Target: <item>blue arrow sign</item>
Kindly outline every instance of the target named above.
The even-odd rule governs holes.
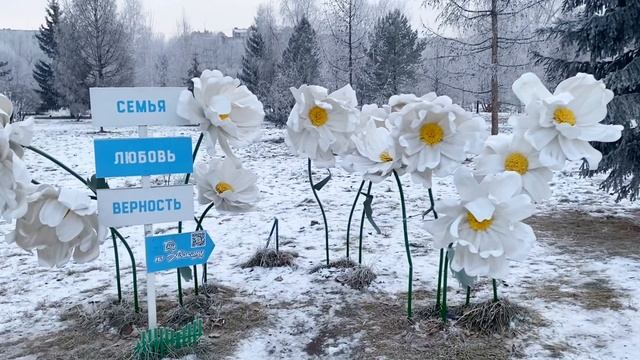
[[[206,231],[198,231],[191,233],[184,233],[151,237],[147,237],[145,242],[146,252],[147,272],[151,273],[156,272],[195,265],[202,264],[206,262],[213,251],[215,244]]]
[[[117,139],[98,139],[94,141],[96,172],[97,178],[158,175],[184,173],[189,173],[193,172],[191,137],[166,137],[164,138],[139,138]]]

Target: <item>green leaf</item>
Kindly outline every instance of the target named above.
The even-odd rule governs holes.
[[[373,211],[372,209],[373,195],[362,194],[366,197],[366,198],[363,205],[364,205],[364,211],[368,221],[373,226],[377,233],[377,234],[381,234],[381,231],[373,219]]]
[[[324,179],[313,186],[316,191],[319,191],[331,180],[332,176],[331,172],[329,170],[329,175]]]
[[[186,282],[190,282],[193,278],[193,276],[192,271],[190,267],[182,267],[178,269],[178,270],[182,279],[186,281]]]

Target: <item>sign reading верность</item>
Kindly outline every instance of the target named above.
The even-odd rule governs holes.
[[[93,124],[97,127],[129,127],[143,125],[190,125],[189,121],[177,116],[177,105],[180,94],[185,88],[173,87],[144,87],[140,88],[90,88],[91,113]]]
[[[97,189],[99,219],[102,226],[113,227],[150,224],[189,220],[193,220],[194,209],[193,190],[193,185],[174,186],[143,188],[111,189]]]
[[[96,170],[96,176],[100,178],[117,177],[191,173],[193,169],[192,158],[192,150],[191,137],[168,137],[166,138],[138,138],[116,139],[96,139],[94,143]]]

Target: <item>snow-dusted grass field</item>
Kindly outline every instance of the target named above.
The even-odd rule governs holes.
[[[365,222],[363,263],[372,267],[378,276],[368,290],[356,291],[339,283],[341,270],[309,271],[324,262],[324,233],[321,216],[307,182],[306,160],[291,156],[283,141],[284,130],[268,129],[260,141],[238,152],[247,167],[260,175],[261,204],[255,212],[236,215],[211,212],[204,224],[217,245],[209,262],[209,281],[228,288],[215,325],[203,340],[210,345],[204,358],[262,359],[267,358],[301,359],[306,358],[499,358],[636,359],[640,353],[640,253],[637,236],[640,229],[638,204],[615,203],[613,197],[597,189],[602,177],[584,179],[577,176],[577,166],[556,174],[552,184],[554,198],[539,206],[539,212],[530,222],[536,231],[539,242],[525,262],[514,264],[509,276],[499,285],[500,296],[532,309],[538,320],[513,337],[481,337],[454,326],[444,330],[435,321],[419,320],[409,325],[404,314],[407,283],[407,267],[398,194],[392,179],[374,186],[374,216],[383,233],[379,235]],[[67,311],[78,304],[90,309],[116,296],[113,248],[110,239],[104,243],[100,258],[93,263],[54,269],[39,268],[36,257],[3,240],[13,225],[0,222],[0,358],[49,359],[86,358],[101,359],[124,353],[137,338],[137,328],[122,335],[107,332],[98,336],[83,336],[73,327]],[[65,120],[39,120],[33,145],[50,153],[87,178],[94,173],[93,138],[135,136],[134,129],[98,134],[90,123]],[[415,307],[417,311],[434,302],[438,256],[422,226],[421,213],[428,208],[428,192],[404,176],[414,268]],[[319,194],[329,217],[332,260],[345,257],[347,216],[361,179],[336,169],[333,178]],[[241,269],[239,265],[265,244],[274,217],[280,220],[281,249],[298,253],[295,268]],[[36,181],[79,188],[83,185],[48,161],[29,151],[24,158]],[[160,319],[177,306],[176,272],[167,272],[157,275]],[[146,306],[143,227],[122,228],[136,256],[142,306]],[[131,264],[120,246],[124,297],[132,300]],[[196,142],[197,128],[152,128],[151,136],[188,135]],[[455,195],[451,179],[434,179],[434,190],[438,199]],[[464,303],[464,293],[453,280],[449,287],[449,305]],[[490,284],[485,280],[473,294],[474,303],[490,299]],[[360,206],[352,224],[351,255],[356,255]],[[111,187],[137,186],[137,178],[110,180]],[[155,233],[176,232],[176,224],[156,224]],[[182,177],[157,177],[156,184],[179,183]],[[326,171],[316,171],[316,180],[326,176]],[[186,230],[193,230],[195,223],[186,223]],[[193,284],[186,283],[188,299]],[[84,353],[73,350],[84,345]]]

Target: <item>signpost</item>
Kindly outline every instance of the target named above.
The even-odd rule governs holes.
[[[99,127],[126,127],[160,125],[190,125],[189,121],[177,116],[177,106],[180,95],[184,88],[175,87],[153,88],[144,87],[140,88],[90,88],[91,115],[94,126]]]
[[[214,248],[215,244],[206,231],[197,231],[197,232],[166,235],[150,237],[146,237],[146,260],[148,272],[156,272],[195,265],[200,265],[206,263]]]
[[[99,178],[133,176],[141,176],[167,174],[191,173],[193,169],[192,158],[192,148],[191,137],[168,137],[162,138],[96,139],[94,143],[96,170],[96,176]]]
[[[191,139],[187,137],[148,138],[148,125],[190,125],[189,121],[177,116],[177,105],[183,88],[91,88],[90,92],[91,110],[94,127],[127,127],[138,126],[138,139],[95,139],[94,144],[97,178],[141,176],[141,188],[101,189],[97,191],[99,218],[101,225],[112,227],[135,225],[144,225],[147,268],[147,293],[149,328],[153,329],[157,327],[156,311],[155,272],[180,267],[206,263],[214,248],[214,243],[205,231],[153,237],[153,224],[174,221],[194,220],[193,185],[151,187],[150,175],[187,174],[193,171]]]
[[[156,187],[145,187],[140,188],[108,189],[97,190],[99,218],[101,225],[112,227],[139,225],[150,223],[160,223],[189,220],[193,220],[194,209],[193,192],[193,185],[187,185]]]

